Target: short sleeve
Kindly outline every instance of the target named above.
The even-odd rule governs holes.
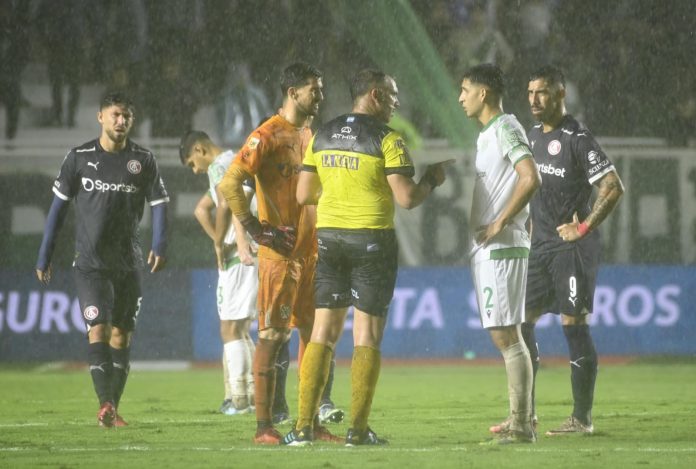
[[[148,200],[150,206],[154,206],[163,203],[169,202],[169,197],[162,178],[161,177],[156,160],[153,155],[150,154],[147,159],[148,171],[148,183],[146,195],[146,199]]]
[[[313,136],[310,141],[305,152],[303,163],[303,171],[315,172],[317,171],[316,166],[317,168],[315,153],[313,149],[314,145],[315,137]]]
[[[214,162],[209,166],[207,174],[209,181],[210,190],[214,192],[216,187],[221,181],[224,176],[226,169],[221,165]]]
[[[406,144],[402,136],[398,132],[390,131],[382,142],[382,150],[385,161],[385,175],[396,174],[401,174],[408,177],[413,177],[415,173],[415,169]]]
[[[74,151],[70,151],[65,157],[62,163],[59,173],[54,182],[53,187],[53,191],[55,195],[63,200],[68,201],[74,197],[79,189],[79,179],[76,168],[76,155]]]
[[[527,138],[521,126],[517,127],[509,123],[505,123],[500,127],[499,136],[499,140],[502,153],[515,165],[521,160],[525,158],[530,157],[532,153],[529,147]]]
[[[578,159],[577,163],[585,170],[586,176],[589,183],[593,184],[606,174],[614,170],[614,166],[593,136],[587,131],[580,131],[577,135],[574,157]]]
[[[263,156],[269,147],[268,143],[261,133],[257,130],[252,133],[247,140],[236,156],[234,161],[242,167],[247,172],[253,175],[257,174],[263,162]]]

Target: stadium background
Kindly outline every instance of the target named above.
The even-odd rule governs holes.
[[[619,207],[602,226],[605,252],[595,303],[594,334],[601,355],[696,354],[696,321],[693,312],[696,278],[696,151],[693,140],[696,111],[694,20],[691,1],[535,1],[413,0],[315,2],[310,0],[121,2],[65,0],[58,16],[41,16],[44,1],[4,1],[1,6],[3,55],[2,84],[17,80],[22,87],[18,135],[0,142],[0,362],[83,360],[84,329],[76,303],[69,267],[72,254],[72,217],[63,229],[54,260],[54,282],[44,289],[34,280],[33,267],[51,195],[50,186],[66,150],[98,134],[95,116],[99,95],[109,87],[125,87],[135,96],[138,108],[134,140],[156,151],[172,199],[169,269],[144,281],[145,296],[132,357],[142,360],[218,360],[220,351],[213,291],[215,282],[212,247],[192,216],[193,205],[206,188],[205,178],[195,177],[180,166],[176,152],[177,137],[191,126],[205,130],[234,149],[259,119],[275,110],[279,102],[276,78],[283,67],[297,58],[313,62],[325,72],[326,100],[315,126],[348,108],[347,79],[359,67],[378,66],[397,78],[403,107],[394,125],[407,133],[419,166],[450,157],[458,159],[448,182],[419,210],[398,212],[401,269],[384,344],[385,357],[466,359],[498,355],[478,326],[466,257],[466,236],[475,127],[467,121],[457,102],[459,73],[470,64],[496,60],[509,76],[505,110],[517,114],[526,126],[531,123],[526,101],[526,75],[536,66],[553,61],[568,71],[570,111],[585,121],[598,137],[626,183],[627,192]],[[63,55],[80,93],[73,127],[57,121],[52,113],[48,60]],[[538,332],[542,355],[566,355],[558,324],[549,316]],[[347,356],[352,341],[349,324],[339,348],[339,356]],[[149,246],[149,220],[147,212],[141,228],[145,247]],[[6,127],[7,115],[0,112],[0,129]],[[49,41],[47,32],[58,30],[58,39]]]

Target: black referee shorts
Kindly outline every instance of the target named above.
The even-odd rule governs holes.
[[[318,259],[315,277],[315,303],[317,308],[344,308],[352,305],[368,314],[381,317],[386,317],[393,294],[396,281],[398,262],[398,246],[394,230],[353,230],[320,228],[318,232]]]
[[[74,271],[77,293],[84,320],[89,327],[100,324],[110,324],[128,332],[133,331],[140,308],[142,297],[139,271],[84,270],[75,266]]]

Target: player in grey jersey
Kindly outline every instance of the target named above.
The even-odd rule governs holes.
[[[102,99],[97,117],[101,127],[100,137],[71,150],[65,158],[53,188],[55,196],[49,211],[36,266],[36,273],[40,282],[48,284],[51,278],[51,259],[58,233],[67,213],[70,201],[74,199],[76,216],[74,273],[78,299],[88,331],[88,355],[91,375],[100,406],[97,417],[100,425],[106,427],[128,425],[117,412],[130,367],[130,342],[141,304],[140,270],[144,264],[139,238],[138,227],[146,202],[151,206],[153,235],[152,247],[147,260],[153,274],[165,266],[167,204],[169,198],[152,153],[127,139],[134,121],[134,107],[129,98],[119,93],[109,93]]]

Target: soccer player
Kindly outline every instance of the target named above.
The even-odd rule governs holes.
[[[256,300],[258,288],[258,271],[255,259],[256,248],[252,245],[239,221],[231,215],[225,199],[218,197],[217,187],[235,155],[232,151],[225,151],[214,143],[204,131],[191,130],[182,137],[179,149],[181,162],[196,174],[208,174],[209,190],[199,201],[193,214],[211,240],[215,240],[217,223],[222,224],[224,233],[222,265],[218,265],[218,282],[216,294],[221,336],[223,344],[223,372],[225,387],[225,398],[220,410],[224,415],[236,415],[251,412],[254,401],[254,385],[251,365],[255,347],[249,332],[250,324],[256,317]],[[252,200],[254,194],[253,181],[249,180],[244,185],[245,194],[254,207]],[[217,206],[215,218],[212,213]]]
[[[530,241],[525,225],[529,214],[529,201],[539,186],[541,181],[522,127],[513,115],[503,113],[502,102],[504,87],[502,71],[494,64],[481,64],[470,69],[463,76],[459,100],[468,117],[478,120],[482,127],[478,138],[475,163],[476,177],[473,195],[470,226],[475,230],[472,237],[471,268],[482,325],[489,332],[493,342],[504,358],[507,375],[511,422],[494,442],[503,444],[512,443],[532,443],[537,440],[531,421],[532,362],[520,332],[520,326],[524,319],[525,289]]]
[[[352,112],[336,118],[319,129],[307,150],[297,190],[297,200],[303,204],[317,204],[317,219],[319,254],[315,279],[316,312],[312,334],[301,369],[298,417],[295,428],[284,437],[283,444],[294,446],[309,445],[318,435],[314,419],[329,372],[334,349],[342,333],[348,308],[353,305],[353,326],[354,348],[351,369],[351,420],[345,441],[347,446],[385,444],[367,424],[380,371],[380,347],[397,275],[398,246],[394,228],[394,198],[400,206],[410,209],[418,206],[445,178],[443,164],[430,165],[419,183],[413,182],[414,167],[402,136],[386,125],[399,105],[397,86],[393,78],[380,71],[367,69],[358,72],[351,82]]]
[[[283,101],[280,111],[252,132],[223,177],[218,189],[244,228],[259,245],[259,290],[257,303],[259,334],[253,365],[257,426],[254,442],[258,444],[278,444],[283,437],[273,426],[272,413],[276,374],[275,364],[280,349],[289,338],[293,326],[299,330],[301,349],[308,342],[313,322],[314,308],[313,282],[317,248],[315,223],[316,209],[299,205],[295,195],[303,154],[311,137],[311,130],[307,127],[308,117],[317,115],[323,96],[322,73],[307,63],[295,63],[284,69],[280,82]],[[243,181],[255,176],[258,207],[258,218],[250,214],[248,202],[243,191]],[[337,439],[321,426],[320,437],[329,440]],[[216,247],[218,258],[223,253]],[[216,244],[222,239],[216,234]]]
[[[119,404],[128,376],[131,338],[141,306],[140,270],[143,265],[138,226],[147,200],[152,210],[152,247],[148,257],[151,274],[165,267],[167,204],[169,199],[154,156],[150,151],[132,142],[128,137],[133,125],[135,110],[131,100],[121,93],[108,93],[102,99],[97,117],[101,127],[100,137],[70,150],[53,185],[54,198],[48,214],[35,271],[40,282],[47,285],[51,278],[51,259],[59,230],[65,218],[70,201],[74,199],[76,215],[74,273],[78,299],[87,326],[89,370],[100,405],[97,417],[100,425],[106,427],[127,425],[118,413]]]
[[[597,271],[601,252],[600,236],[597,228],[616,206],[624,191],[623,185],[615,168],[587,128],[565,111],[565,79],[561,70],[552,66],[544,66],[531,75],[528,87],[528,96],[532,114],[540,122],[529,131],[528,136],[544,184],[531,201],[532,244],[527,285],[526,320],[522,327],[523,336],[532,356],[535,376],[538,369],[539,354],[534,332],[534,324],[543,312],[561,313],[562,326],[569,348],[572,392],[574,404],[572,414],[558,427],[548,431],[547,435],[583,434],[593,433],[592,412],[597,366],[597,355],[588,325],[589,314],[592,310]],[[593,185],[598,188],[596,200],[592,202]]]

